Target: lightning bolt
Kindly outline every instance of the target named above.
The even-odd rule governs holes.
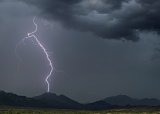
[[[25,40],[29,39],[30,40],[31,40],[34,45],[38,45],[43,51],[46,56],[47,61],[48,60],[50,68],[50,70],[48,74],[45,79],[45,80],[47,84],[47,92],[50,92],[50,85],[49,81],[48,81],[51,75],[52,75],[53,69],[55,69],[53,66],[51,59],[49,57],[49,52],[47,52],[45,48],[34,34],[35,33],[37,32],[37,24],[35,23],[36,15],[33,19],[33,23],[35,26],[35,30],[32,32],[27,34],[27,37],[23,38],[16,46],[15,52],[17,57],[19,60],[18,68],[17,69],[17,73],[19,68],[20,68],[21,60],[22,59],[18,56],[17,51],[18,45],[20,45],[23,41],[23,44],[25,44]],[[34,38],[35,42],[33,40]]]

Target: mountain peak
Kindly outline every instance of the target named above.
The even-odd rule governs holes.
[[[57,95],[55,93],[47,92],[46,92],[41,95]]]
[[[53,99],[58,97],[55,93],[47,92],[46,92],[38,96],[33,97],[36,99]]]
[[[134,100],[138,100],[125,95],[118,95],[116,96],[112,96],[107,98],[102,101],[104,101],[110,104],[115,105],[115,104],[118,105],[123,106],[127,105],[131,103],[132,104],[134,102],[136,101]]]

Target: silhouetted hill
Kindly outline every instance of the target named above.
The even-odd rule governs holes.
[[[77,109],[94,110],[98,110],[110,108],[114,107],[125,106],[125,107],[130,106],[160,106],[160,100],[152,98],[153,99],[144,98],[146,99],[137,99],[133,98],[123,95],[114,96],[98,101],[92,103],[84,104],[79,103],[69,98],[64,95],[57,95],[53,93],[45,93],[41,95],[32,98],[28,98],[24,96],[20,96],[12,93],[7,93],[3,91],[0,91],[0,106],[11,106],[30,107],[36,107],[45,108],[64,109]]]
[[[35,107],[44,107],[44,106],[43,102],[40,102],[34,99],[25,97],[26,96],[19,96],[15,94],[11,93],[5,93],[4,91],[0,91],[0,105],[13,106],[20,106]],[[47,105],[46,106],[47,108]]]
[[[99,100],[101,101],[92,102],[94,103],[89,103],[85,105],[86,107],[86,109],[93,110],[101,110],[113,107],[114,106],[107,103],[105,101]]]
[[[125,95],[117,95],[119,96],[115,96],[109,97],[105,99],[102,100],[105,101],[105,102],[110,104],[113,105],[124,106],[128,105],[135,106],[159,106],[160,104],[160,100],[152,98],[150,99],[147,98],[143,99],[132,98]]]
[[[49,93],[45,93],[39,96],[32,98],[28,98],[24,96],[19,96],[15,94],[11,93],[7,93],[3,91],[0,91],[0,105],[11,106],[15,106],[32,107],[37,107],[52,108],[63,109],[61,108],[66,109],[73,109],[84,108],[82,107],[83,105],[70,99],[66,97],[61,95],[59,96],[55,95],[57,94]]]
[[[28,98],[24,96],[20,96],[12,93],[7,93],[3,91],[0,91],[0,105],[9,106],[15,106],[32,107],[39,107],[48,108],[65,109],[84,109],[84,105],[77,102],[63,95],[59,95],[59,96],[53,93],[45,93],[41,95],[31,98]]]
[[[59,96],[53,93],[44,93],[44,94],[34,97],[33,98],[37,100],[42,101],[48,104],[56,106],[63,108],[80,109],[84,108],[84,105],[77,102],[63,95],[59,95]]]
[[[129,97],[125,95],[117,95],[119,96],[115,96],[109,97],[103,100],[104,101],[107,103],[114,105],[124,106],[129,104],[133,104],[137,99],[134,99]]]
[[[136,103],[139,105],[154,106],[160,106],[160,100],[153,98],[148,99],[150,98],[144,98],[146,99],[139,99]]]
[[[49,100],[57,99],[58,97],[56,94],[52,93],[48,92],[50,93],[45,93],[41,95],[33,97],[35,99],[42,99],[43,98]]]

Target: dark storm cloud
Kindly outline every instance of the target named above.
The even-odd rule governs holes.
[[[130,0],[102,0],[105,5],[108,5],[109,3],[110,7],[110,11],[117,10],[115,9],[120,9],[122,6],[123,1],[124,2],[128,2]],[[102,10],[104,9],[100,10],[104,12],[102,13],[105,13],[109,11],[109,9],[104,10],[106,9]]]
[[[47,15],[62,22],[65,26],[83,31],[88,31],[93,33],[103,38],[108,39],[121,39],[123,38],[129,40],[136,41],[139,39],[138,35],[138,31],[159,31],[160,27],[160,22],[159,24],[160,16],[158,12],[160,12],[160,7],[159,9],[160,1],[158,0],[105,0],[53,0],[26,0],[28,1],[20,0],[36,6],[42,11],[42,14]]]
[[[139,31],[157,31],[157,33],[160,29],[160,13],[159,15],[160,9],[160,1],[158,0],[66,0],[19,0],[36,6],[41,10],[43,15],[46,15],[54,19],[56,19],[62,22],[64,26],[71,28],[76,29],[83,31],[88,31],[93,33],[103,38],[108,39],[121,39],[123,38],[129,40],[136,41],[139,39],[138,34]]]

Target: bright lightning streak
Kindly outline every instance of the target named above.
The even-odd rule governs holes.
[[[17,44],[15,52],[17,56],[18,59],[19,58],[20,62],[18,66],[17,72],[19,68],[21,63],[21,58],[19,57],[18,57],[17,52],[18,51],[16,51],[19,44],[23,42],[23,44],[25,44],[24,41],[28,39],[30,39],[34,45],[36,45],[37,45],[41,48],[42,48],[43,51],[46,56],[46,58],[48,61],[51,69],[50,70],[48,75],[47,75],[45,80],[47,84],[47,92],[50,92],[50,84],[48,80],[50,77],[52,73],[54,68],[53,67],[52,63],[49,57],[49,53],[47,52],[45,48],[34,34],[35,33],[37,32],[37,24],[35,22],[36,17],[34,17],[33,20],[33,22],[36,28],[35,29],[33,32],[27,34],[27,37],[24,38]],[[36,42],[36,44],[35,44],[35,41],[34,43],[32,39],[29,38],[34,38]]]

